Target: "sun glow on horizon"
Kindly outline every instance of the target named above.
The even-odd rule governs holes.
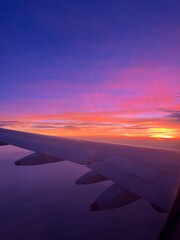
[[[117,122],[100,122],[72,121],[72,122],[68,121],[54,122],[49,120],[48,122],[41,121],[41,123],[36,121],[18,122],[18,121],[13,124],[9,123],[10,124],[3,127],[6,128],[22,131],[48,135],[66,137],[82,137],[86,138],[97,137],[102,137],[106,138],[110,137],[121,138],[141,138],[172,139],[176,139],[180,138],[178,134],[178,130],[170,126],[164,127],[151,127],[147,126],[143,128],[139,127],[139,129],[137,125],[129,124],[127,128],[127,124],[117,124]],[[139,122],[140,125],[146,124],[144,122],[142,123]]]
[[[166,139],[173,139],[177,137],[177,129],[163,128],[153,128],[149,130],[152,132],[150,133],[154,133],[149,137],[153,138]]]
[[[177,137],[168,135],[161,134],[155,134],[150,137],[152,138],[165,139],[173,139]]]

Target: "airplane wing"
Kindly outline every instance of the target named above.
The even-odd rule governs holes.
[[[33,151],[34,153],[26,157],[15,162],[16,165],[33,165],[56,162],[65,160],[88,166],[87,167],[91,170],[76,181],[76,184],[89,184],[107,180],[111,180],[114,184],[102,193],[91,206],[92,211],[109,209],[122,206],[142,198],[150,202],[154,209],[161,212],[169,212],[176,194],[175,190],[180,169],[180,151],[177,150],[135,146],[107,143],[76,139],[48,136],[11,130],[0,128],[0,145],[6,145],[10,144]]]

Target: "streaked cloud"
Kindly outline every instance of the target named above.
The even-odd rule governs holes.
[[[43,4],[43,8],[32,2],[19,4],[20,9],[13,8],[9,9],[9,5],[5,3],[3,12],[10,11],[10,15],[2,14],[5,34],[2,34],[2,51],[3,60],[0,72],[1,78],[0,99],[1,103],[0,110],[0,126],[10,128],[48,134],[68,136],[121,136],[180,137],[179,117],[180,105],[180,100],[179,35],[179,11],[175,4],[164,3],[162,8],[161,3],[147,2],[142,4],[142,1],[130,4],[126,1],[118,1],[116,5],[106,1],[102,4],[97,1],[86,3],[82,1],[71,6],[67,1],[53,3],[48,1]],[[12,31],[12,27],[19,30],[17,35]],[[16,17],[20,16],[21,21]]]

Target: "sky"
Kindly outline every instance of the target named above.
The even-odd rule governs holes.
[[[72,137],[144,137],[161,139],[170,138],[180,138],[180,18],[180,0],[153,0],[149,1],[139,0],[60,0],[33,0],[29,1],[17,0],[2,0],[0,10],[0,25],[1,29],[0,46],[0,127],[47,134]]]

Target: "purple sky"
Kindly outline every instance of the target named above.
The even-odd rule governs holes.
[[[105,1],[90,0],[76,1],[23,1],[19,0],[13,1],[4,0],[1,4],[1,12],[0,65],[1,86],[0,91],[0,125],[4,127],[23,129],[25,124],[28,131],[40,131],[55,128],[56,134],[71,135],[86,135],[98,133],[101,135],[105,125],[109,124],[106,130],[109,135],[171,137],[179,137],[180,101],[180,44],[180,1],[152,1]],[[86,124],[86,130],[82,127]]]

